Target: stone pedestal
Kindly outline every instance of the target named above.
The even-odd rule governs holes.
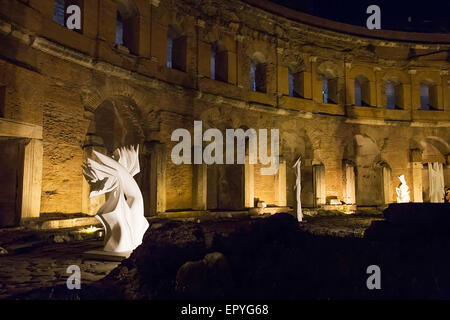
[[[115,261],[120,262],[125,259],[129,257],[131,254],[131,252],[109,252],[105,251],[100,248],[98,250],[94,250],[86,251],[84,255],[86,259],[102,261]]]

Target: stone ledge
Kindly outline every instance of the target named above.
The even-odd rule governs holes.
[[[293,209],[289,207],[263,207],[259,208],[255,207],[254,208],[250,208],[249,211],[250,214],[260,214],[258,215],[264,214],[268,214],[273,215],[279,213],[289,213],[293,212]]]
[[[161,213],[156,216],[146,218],[149,220],[163,218],[178,220],[191,220],[198,221],[219,219],[226,218],[230,218],[246,216],[250,215],[249,210],[231,211],[197,211],[193,210],[189,211],[167,212]]]
[[[23,221],[23,225],[31,229],[41,230],[45,230],[58,229],[80,227],[89,226],[100,225],[100,222],[94,217],[81,217],[79,218],[70,218],[66,219],[62,218],[58,219],[27,219]]]

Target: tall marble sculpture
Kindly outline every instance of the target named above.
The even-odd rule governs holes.
[[[399,176],[398,177],[401,183],[399,185],[396,189],[397,195],[397,203],[406,203],[410,202],[410,193],[409,188],[406,183],[404,175],[403,174]]]
[[[302,215],[301,196],[301,168],[301,158],[300,156],[294,165],[293,168],[295,168],[296,182],[296,184],[294,188],[296,190],[297,210],[297,217],[298,221],[302,221],[303,213]]]
[[[90,198],[107,193],[105,204],[98,211],[96,217],[103,225],[105,229],[105,242],[104,251],[115,252],[129,252],[133,250],[142,243],[142,239],[149,225],[144,215],[144,209],[143,198],[140,189],[133,176],[140,172],[139,159],[138,154],[139,146],[135,148],[131,146],[116,149],[112,158],[97,152],[93,151],[96,156],[102,163],[97,162],[91,159],[87,159],[87,163],[83,164],[83,173],[86,179],[91,186]]]
[[[442,163],[434,162],[436,163],[428,163],[429,179],[429,186],[430,202],[435,203],[440,203],[444,202],[445,192],[444,178],[443,171],[443,167]]]

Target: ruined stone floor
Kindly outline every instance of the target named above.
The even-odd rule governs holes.
[[[102,247],[102,239],[97,235],[85,235],[80,238],[76,230],[67,229],[63,230],[32,231],[20,228],[0,230],[0,246],[8,249],[8,254],[0,255],[0,300],[36,289],[46,287],[52,287],[65,284],[69,274],[65,273],[69,265],[78,265],[81,270],[81,285],[87,285],[104,277],[120,263],[116,262],[96,261],[86,258],[84,252]],[[382,215],[375,213],[350,215],[338,214],[321,214],[314,216],[305,215],[304,219],[306,222],[301,224],[301,229],[314,234],[323,234],[340,237],[362,237],[373,220],[382,220]]]
[[[301,224],[301,228],[305,231],[318,235],[326,235],[340,237],[348,237],[346,236],[362,238],[367,228],[371,225],[372,221],[384,219],[382,213],[374,211],[374,212],[350,214],[341,214],[327,215],[323,214],[314,216],[304,216],[304,223]]]
[[[67,279],[71,275],[66,273],[67,267],[71,265],[79,265],[81,272],[81,286],[85,285],[102,278],[106,275],[120,263],[116,262],[108,262],[88,260],[83,255],[84,251],[95,249],[102,245],[102,240],[84,240],[65,243],[56,243],[37,246],[24,247],[16,253],[9,254],[0,256],[0,300],[39,288],[46,287],[52,287],[56,285],[65,284]]]

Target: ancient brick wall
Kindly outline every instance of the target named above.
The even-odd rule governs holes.
[[[303,200],[308,207],[314,205],[313,165],[325,166],[326,197],[344,198],[343,160],[354,161],[358,173],[357,192],[362,205],[383,204],[379,163],[385,162],[392,170],[392,193],[394,201],[398,175],[405,174],[407,182],[413,190],[413,163],[421,163],[411,159],[411,150],[424,150],[427,144],[434,145],[445,161],[446,186],[449,187],[450,97],[449,58],[450,42],[415,42],[413,35],[402,34],[402,41],[394,41],[388,32],[384,40],[382,30],[376,38],[336,31],[309,25],[235,0],[214,2],[185,0],[85,1],[83,8],[83,32],[74,32],[53,22],[53,0],[9,1],[1,0],[0,5],[0,84],[6,88],[4,118],[43,126],[43,164],[41,212],[81,213],[85,199],[81,166],[90,135],[101,137],[106,131],[95,125],[96,111],[103,102],[113,103],[117,113],[115,123],[134,132],[131,139],[121,135],[113,139],[142,144],[156,140],[166,145],[165,191],[165,209],[170,210],[190,209],[192,205],[192,167],[188,165],[175,166],[170,159],[170,152],[175,143],[170,141],[171,132],[178,128],[192,129],[194,120],[202,120],[207,128],[277,128],[280,132],[280,150],[286,162],[286,189],[287,205],[295,206],[293,165],[298,157],[302,157]],[[130,52],[114,45],[117,3],[128,6],[135,15],[133,48]],[[172,27],[179,31],[184,38],[185,71],[166,66],[166,45],[168,29]],[[218,45],[226,51],[228,81],[210,80],[211,48]],[[250,91],[250,72],[252,60],[258,58],[265,66],[265,92]],[[420,84],[424,81],[432,83],[435,89],[436,111],[420,110]],[[384,89],[388,79],[401,83],[400,109],[387,109]],[[270,203],[275,202],[270,197],[274,179],[255,176],[255,197]],[[355,79],[363,77],[369,81],[366,87],[369,106],[355,106]],[[295,72],[300,78],[302,97],[289,96],[288,72]],[[323,102],[323,76],[329,77],[329,92],[334,101]],[[224,188],[236,184],[223,174],[219,184]],[[235,199],[238,195],[231,193],[222,197]]]

